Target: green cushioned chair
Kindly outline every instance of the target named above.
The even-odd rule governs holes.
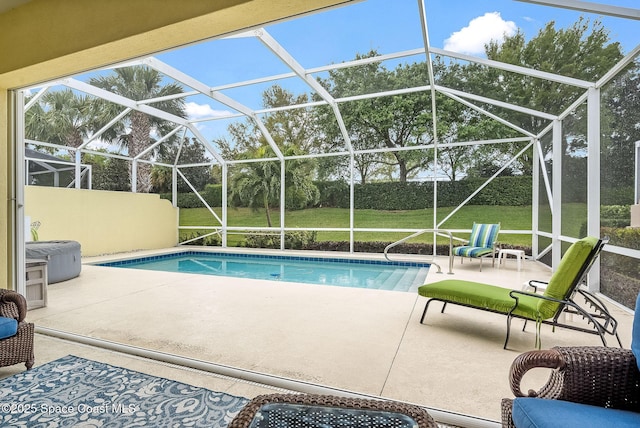
[[[511,319],[518,318],[528,320],[599,335],[606,347],[605,333],[614,335],[622,347],[617,331],[617,322],[611,315],[602,301],[587,291],[578,287],[585,281],[587,273],[606,242],[593,237],[586,237],[572,244],[564,255],[558,267],[547,284],[544,294],[531,293],[478,282],[459,280],[446,280],[424,285],[418,288],[419,295],[428,298],[420,322],[423,323],[430,303],[434,301],[444,302],[442,313],[449,303],[507,315],[507,332],[504,346],[506,350],[509,338]],[[558,319],[563,312],[573,313],[585,317],[588,321],[588,327],[564,324]],[[588,304],[589,311],[574,302],[574,295],[581,295]],[[539,332],[536,332],[536,346],[540,346]]]
[[[465,257],[480,259],[480,272],[482,269],[482,259],[485,257],[491,257],[493,266],[495,265],[496,243],[500,228],[500,224],[482,224],[474,223],[471,232],[468,242],[463,246],[457,246],[452,249],[453,255],[461,257],[461,264]]]

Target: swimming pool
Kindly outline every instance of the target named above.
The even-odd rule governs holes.
[[[191,251],[100,263],[97,265],[115,267],[198,274],[278,281],[361,288],[402,291],[414,291],[423,284],[430,265],[426,263],[378,260],[265,255]]]

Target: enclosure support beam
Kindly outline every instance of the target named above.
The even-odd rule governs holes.
[[[323,99],[331,106],[337,121],[346,145],[349,151],[352,151],[352,147],[351,140],[338,107],[334,99],[326,89],[297,62],[293,56],[283,47],[263,28],[262,28],[254,33],[259,40],[274,54],[281,60],[301,79]]]
[[[351,153],[349,159],[349,179],[350,187],[349,189],[350,193],[349,218],[350,240],[350,251],[352,254],[355,250],[354,245],[354,230],[355,224],[354,224],[355,194],[355,171],[355,162],[354,155],[355,154]]]
[[[177,173],[184,182],[188,185],[191,190],[198,198],[203,204],[215,219],[222,225],[222,220],[218,216],[213,209],[207,202],[204,198],[195,188],[192,184],[177,167]]]
[[[78,149],[75,152],[75,188],[77,189],[81,189],[81,153]],[[58,187],[59,183],[54,183],[55,186]],[[56,180],[58,177],[56,173],[56,175]]]
[[[78,148],[79,150],[83,149],[88,146],[91,142],[97,139],[115,124],[127,115],[127,114],[133,110],[130,108],[125,108],[121,113],[116,116],[99,130],[92,135],[81,144]]]
[[[433,144],[434,146],[433,153],[434,165],[437,165],[439,140],[437,130],[437,109],[435,83],[432,58],[430,51],[430,44],[428,32],[428,23],[426,15],[426,7],[423,0],[417,0],[418,5],[424,46],[425,48],[426,60],[430,90],[431,98]],[[433,241],[432,254],[434,260],[437,254],[437,223],[438,191],[437,168],[434,167],[433,174],[433,204],[432,227],[434,230],[432,237]]]
[[[137,193],[137,176],[138,162],[137,158],[132,160],[131,169],[131,184],[130,182],[131,188],[131,192],[133,193]]]
[[[172,205],[174,208],[178,208],[178,198],[177,177],[177,166],[174,165],[171,169],[172,171]]]
[[[285,161],[283,158],[280,162],[281,169],[280,170],[280,208],[280,246],[281,250],[285,250],[285,207],[286,209],[285,199],[286,195],[285,190],[285,186],[286,168]]]
[[[540,181],[541,175],[540,171],[541,167],[539,150],[540,144],[539,140],[535,138],[533,147],[532,172],[532,252],[532,256],[534,260],[537,260],[539,249],[538,243],[539,239],[539,226],[540,204]]]
[[[540,141],[541,136],[536,139],[536,143],[535,147],[538,160],[536,167],[539,165],[543,182],[544,182],[545,188],[547,195],[548,204],[551,211],[551,215],[553,215],[553,194],[552,185],[549,179],[548,170],[547,172],[544,153]]]
[[[562,243],[560,239],[562,232],[562,223],[561,219],[562,215],[562,194],[561,190],[562,184],[562,160],[563,156],[562,143],[562,121],[558,120],[554,120],[552,126],[552,157],[553,161],[552,166],[552,200],[550,201],[552,208],[552,269],[555,271],[560,262],[562,254]]]
[[[450,218],[465,205],[491,182],[497,177],[510,165],[527,151],[534,144],[531,142],[522,149],[508,161],[502,165],[498,171],[497,171],[481,185],[470,195],[463,201],[437,224],[436,229],[443,225]]]
[[[587,234],[591,236],[600,237],[600,180],[600,89],[594,88],[590,88],[588,92],[587,119],[587,141],[588,147],[587,170]],[[592,292],[598,292],[600,289],[600,260],[598,257],[595,262],[590,271],[588,277],[588,289]]]
[[[225,248],[227,247],[228,230],[228,171],[228,164],[225,162],[221,164],[222,170],[222,203],[221,201],[222,209],[222,247]]]
[[[640,10],[636,9],[611,5],[607,5],[594,2],[571,0],[516,0],[523,2],[554,7],[555,8],[563,8],[590,13],[596,13],[605,15],[630,19],[640,20]]]

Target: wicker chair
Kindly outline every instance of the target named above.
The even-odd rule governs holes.
[[[29,369],[34,365],[34,324],[25,322],[25,318],[27,313],[27,304],[26,300],[22,295],[10,290],[0,289],[0,316],[10,318],[15,318],[18,322],[18,329],[16,334],[10,337],[0,340],[0,367],[8,366],[21,363],[25,363],[26,368]]]
[[[512,391],[516,397],[535,397],[543,399],[560,400],[613,409],[640,412],[640,375],[633,352],[629,349],[611,348],[594,346],[592,347],[558,347],[547,350],[537,350],[524,353],[517,357],[511,366],[509,378]],[[520,384],[525,374],[533,368],[549,368],[553,369],[547,383],[537,391],[530,390],[526,393],[522,392]],[[510,399],[502,399],[502,427],[515,427],[512,416],[514,401]],[[615,415],[611,413],[610,426],[616,426]]]

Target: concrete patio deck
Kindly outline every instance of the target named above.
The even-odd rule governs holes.
[[[85,259],[80,277],[48,286],[48,307],[30,310],[27,318],[41,330],[52,329],[182,356],[301,382],[302,386],[312,384],[418,404],[446,414],[471,416],[466,426],[495,426],[500,417],[500,399],[511,396],[507,378],[510,364],[517,355],[534,348],[535,325],[522,332],[522,321],[514,321],[509,350],[502,350],[507,320],[504,316],[451,305],[443,315],[436,304],[429,312],[423,326],[419,322],[426,300],[415,293],[358,289],[104,267],[87,264],[108,259],[104,257]],[[39,333],[36,338],[36,366],[71,353],[76,355],[249,398],[261,393],[275,392],[269,386],[187,370],[64,340]],[[528,279],[546,280],[550,275],[548,268],[531,261],[524,262],[522,271],[518,272],[514,259],[495,269],[486,260],[480,273],[477,261],[462,264],[456,259],[453,277],[485,282],[517,289]],[[542,325],[542,348],[556,346],[601,345],[597,336]],[[620,323],[619,334],[625,347],[630,347],[632,312],[611,302],[609,307]],[[547,373],[535,371],[527,380],[534,387],[541,385]],[[431,269],[426,283],[452,277]],[[0,377],[23,370],[23,365],[0,369]],[[615,339],[609,338],[609,344],[615,347]],[[137,257],[155,252],[139,252]]]

